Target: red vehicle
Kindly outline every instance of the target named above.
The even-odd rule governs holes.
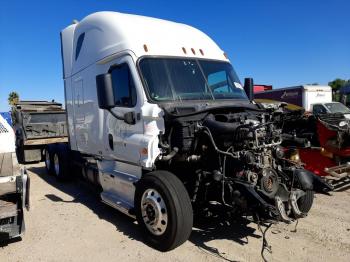
[[[335,189],[343,189],[350,188],[350,120],[340,113],[335,114],[313,115],[301,115],[299,119],[290,120],[285,121],[284,131],[284,144],[290,148],[296,148],[295,153],[291,158],[294,160],[299,160],[307,170],[311,171],[317,175],[325,178],[332,183]]]
[[[266,91],[268,90],[272,90],[272,85],[254,85],[254,93]]]
[[[348,114],[339,113],[314,115],[306,114],[303,108],[290,104],[282,103],[277,101],[262,99],[255,99],[256,102],[265,108],[271,108],[275,113],[281,113],[280,123],[283,134],[283,141],[282,145],[286,148],[286,158],[301,165],[307,170],[311,171],[319,177],[320,188],[331,190],[338,190],[350,188],[350,120]]]

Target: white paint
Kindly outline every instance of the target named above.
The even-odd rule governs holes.
[[[332,102],[332,92],[331,87],[327,86],[304,86],[304,90],[303,107],[307,110],[305,111],[310,111],[312,110],[312,106],[313,104],[326,103]]]
[[[80,71],[88,66],[93,64],[101,60],[108,60],[111,55],[120,53],[128,50],[132,51],[137,60],[140,56],[149,55],[180,56],[195,57],[228,61],[225,57],[223,52],[212,39],[202,32],[195,28],[184,24],[149,17],[113,12],[97,12],[86,17],[77,24],[71,25],[67,27],[62,31],[64,68],[64,74],[65,78]],[[82,33],[86,33],[78,59],[75,62],[75,51],[78,38]],[[147,45],[148,53],[144,49],[144,45]],[[186,50],[186,54],[182,51],[183,46]],[[195,50],[195,54],[192,53],[191,48]],[[203,51],[204,55],[201,54],[200,49]]]
[[[164,122],[161,110],[158,105],[148,103],[143,87],[136,68],[136,64],[139,58],[145,56],[172,56],[193,57],[228,61],[217,44],[201,31],[187,25],[154,18],[111,12],[99,12],[89,15],[77,24],[71,25],[64,29],[61,33],[63,51],[65,91],[71,149],[80,151],[82,153],[101,156],[130,162],[146,168],[152,168],[155,160],[160,152],[158,146],[158,136],[160,132],[164,132]],[[116,107],[112,109],[117,115],[123,115],[128,112],[132,111],[140,115],[140,119],[133,125],[129,125],[115,118],[107,111],[98,108],[95,77],[99,74],[106,73],[111,66],[119,63],[127,63],[131,71],[137,92],[137,103],[134,108]],[[84,33],[85,37],[78,58],[76,59],[76,47],[79,36]],[[108,135],[113,135],[113,150],[109,147]],[[147,44],[147,52],[143,46]],[[183,46],[187,50],[184,55]],[[200,54],[202,49],[204,55]],[[191,52],[192,47],[195,53]]]
[[[4,118],[0,115],[0,153],[15,152],[15,136],[14,132],[12,128]]]

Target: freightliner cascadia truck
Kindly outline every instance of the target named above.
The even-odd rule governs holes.
[[[211,38],[202,32],[188,25],[147,17],[111,12],[98,12],[68,26],[61,33],[63,73],[69,142],[51,144],[47,146],[45,161],[48,172],[63,180],[78,173],[96,186],[103,202],[137,219],[139,227],[144,233],[146,241],[152,246],[163,251],[171,250],[187,241],[192,229],[193,217],[212,214],[218,209],[227,214],[238,215],[247,214],[258,221],[271,220],[289,223],[294,220],[306,216],[313,203],[313,174],[285,159],[281,144],[281,130],[274,125],[276,115],[259,108],[252,102],[253,81],[248,77],[242,85],[226,55]]]

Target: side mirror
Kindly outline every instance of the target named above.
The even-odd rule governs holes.
[[[113,89],[112,80],[111,74],[107,73],[105,74],[101,74],[96,76],[96,84],[97,90],[98,104],[100,109],[110,109],[114,107],[115,107],[115,102]]]
[[[254,98],[254,94],[253,90],[254,88],[253,78],[245,78],[244,83],[244,89],[250,101],[251,99],[251,102]]]

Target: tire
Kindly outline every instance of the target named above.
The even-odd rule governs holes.
[[[169,251],[183,244],[189,237],[192,231],[193,219],[193,214],[191,202],[188,194],[182,182],[172,173],[165,171],[155,171],[145,175],[136,185],[135,200],[135,211],[137,220],[144,234],[146,242],[151,246],[161,251]],[[156,210],[161,212],[152,212]],[[154,221],[156,225],[152,224]]]
[[[16,129],[15,134],[15,142],[16,150],[15,148],[16,154],[17,159],[20,164],[25,164],[24,144],[23,141],[23,133],[22,129]]]
[[[16,146],[16,155],[18,162],[18,163],[23,164],[25,164],[24,153],[24,148],[21,144],[20,146]]]
[[[49,175],[54,175],[53,162],[53,154],[55,150],[54,149],[54,145],[47,145],[45,149],[44,158],[46,170]]]
[[[298,199],[298,204],[300,211],[306,214],[309,212],[313,204],[314,196],[314,191],[310,190],[306,190],[306,194]]]
[[[66,145],[61,144],[56,144],[52,156],[53,162],[53,173],[59,181],[64,181],[68,180],[69,174],[69,155],[68,157],[69,152]]]

